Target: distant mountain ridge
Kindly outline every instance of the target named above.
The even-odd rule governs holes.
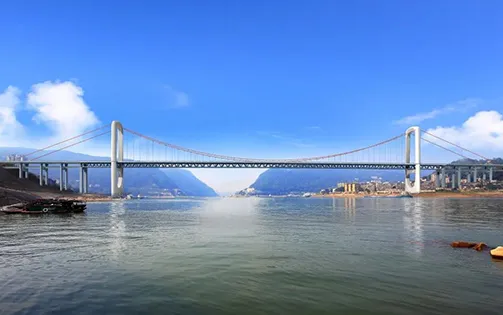
[[[200,180],[189,171],[184,169],[146,169],[125,169],[125,182],[124,187],[126,193],[148,195],[168,194],[175,195],[210,197],[219,196],[213,189]],[[88,192],[110,194],[110,169],[96,169],[90,168],[88,177],[90,186]],[[74,161],[99,161],[110,160],[106,157],[94,156],[66,151],[60,151],[49,155],[44,159],[50,161],[59,161],[63,160]],[[6,156],[10,154],[18,154],[23,155],[34,151],[34,149],[26,148],[19,148],[5,147],[0,149],[0,159],[5,160]],[[74,188],[78,187],[79,174],[77,169],[69,169],[69,179],[70,185]],[[59,178],[59,170],[50,168],[49,177],[55,179]],[[31,171],[38,174],[36,170]]]
[[[282,195],[290,193],[312,192],[316,192],[322,189],[334,187],[341,182],[364,181],[369,181],[376,177],[382,178],[383,181],[403,181],[404,177],[404,171],[400,170],[373,170],[337,169],[269,169],[261,174],[257,179],[250,187],[263,194]]]

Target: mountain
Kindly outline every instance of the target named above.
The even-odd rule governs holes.
[[[201,196],[208,197],[217,196],[217,193],[211,188],[202,182],[189,171],[184,169],[128,169],[124,170],[125,182],[124,187],[126,193],[146,195],[154,195],[165,194],[191,196]],[[94,193],[102,193],[106,194],[110,193],[110,169],[100,169],[90,168],[88,176],[89,184],[89,192]],[[42,158],[48,161],[59,161],[63,160],[74,161],[97,161],[110,160],[106,157],[100,157],[66,151],[59,151]],[[34,151],[34,149],[24,148],[0,148],[0,159],[5,160],[6,156],[12,154],[24,155]],[[77,169],[69,169],[69,180],[70,186],[74,188],[78,187],[79,174]],[[49,169],[49,177],[59,179],[59,169]],[[38,170],[32,169],[31,172],[38,174]]]
[[[376,177],[380,177],[384,181],[404,181],[404,171],[400,170],[357,170],[351,169],[347,170],[327,169],[269,169],[260,175],[254,183],[250,187],[263,194],[282,195],[282,194],[306,192],[316,192],[322,189],[336,187],[337,183],[344,182],[348,182],[356,180],[361,181],[369,181]]]
[[[203,182],[201,181],[189,171],[182,169],[163,169],[162,171],[171,179],[174,181],[179,189],[184,192],[185,195],[192,196],[200,196],[211,197],[217,195],[215,191]]]

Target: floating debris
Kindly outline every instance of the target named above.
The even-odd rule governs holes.
[[[499,246],[489,252],[492,258],[497,259],[503,260],[503,246]]]
[[[478,251],[480,251],[484,250],[487,246],[485,243],[479,242],[481,243],[469,242],[462,241],[458,241],[456,242],[452,242],[451,245],[452,247],[457,248],[472,248]]]

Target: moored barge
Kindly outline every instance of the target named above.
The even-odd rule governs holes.
[[[0,210],[0,212],[7,214],[53,214],[76,213],[83,213],[86,209],[86,203],[78,200],[58,199],[38,199],[33,201],[25,203],[20,203],[2,207]]]

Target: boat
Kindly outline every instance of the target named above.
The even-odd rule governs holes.
[[[311,195],[310,193],[304,193],[303,196],[304,198],[308,198],[312,196]]]
[[[503,246],[499,246],[494,249],[493,248],[490,252],[491,257],[495,259],[503,260]]]
[[[53,214],[83,213],[86,209],[86,203],[78,200],[60,199],[38,199],[33,201],[25,203],[19,203],[7,206],[1,207],[0,212],[7,214]]]

